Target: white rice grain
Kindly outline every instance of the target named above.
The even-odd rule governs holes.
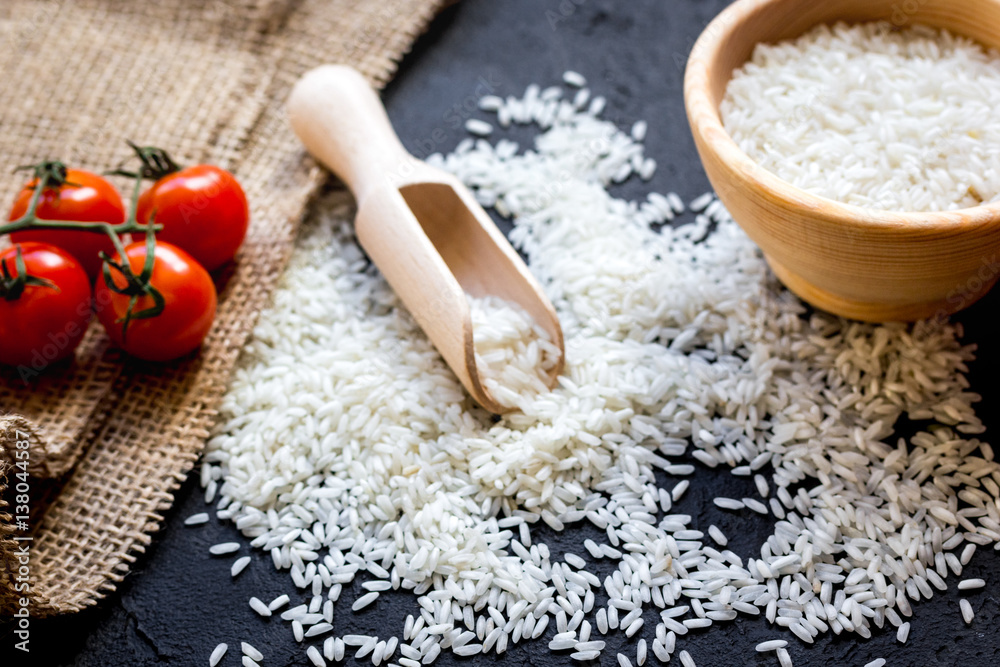
[[[493,131],[493,126],[486,122],[478,119],[470,119],[466,121],[465,126],[466,131],[477,136],[489,136]]]
[[[708,531],[709,536],[720,546],[724,547],[728,544],[728,540],[719,528],[713,524],[709,526]]]
[[[271,610],[260,600],[256,597],[251,597],[249,600],[249,606],[262,617],[268,617],[272,615]]]
[[[736,511],[743,509],[745,506],[743,502],[733,499],[721,497],[713,498],[713,502],[718,508]]]
[[[758,644],[754,649],[758,652],[770,652],[787,647],[788,643],[784,640],[770,640]]]
[[[225,643],[220,643],[215,647],[210,656],[209,661],[209,667],[214,667],[219,664],[219,663],[228,650],[228,645]]]
[[[309,646],[306,652],[307,656],[315,667],[326,667],[326,662],[323,657],[315,646]]]
[[[228,542],[214,545],[208,551],[213,555],[224,555],[236,552],[242,547],[239,542]]]
[[[379,592],[371,592],[359,597],[352,606],[352,611],[358,611],[366,607],[375,601],[379,596]]]
[[[960,609],[964,621],[967,625],[971,625],[972,621],[974,620],[975,614],[970,602],[966,599],[960,599]]]
[[[264,657],[262,653],[249,643],[245,642],[241,642],[241,649],[242,653],[257,662],[260,662]]]
[[[231,576],[235,578],[237,576],[249,565],[251,561],[251,557],[245,556],[238,559],[232,564],[231,569]]]

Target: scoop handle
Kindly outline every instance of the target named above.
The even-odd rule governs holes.
[[[351,67],[342,65],[323,65],[305,73],[294,87],[288,101],[288,115],[294,131],[309,152],[334,173],[351,189],[359,203],[380,184],[391,183],[393,188],[401,186],[420,165],[405,149],[395,133],[379,97],[360,73]]]

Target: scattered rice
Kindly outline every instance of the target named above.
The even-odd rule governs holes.
[[[967,579],[959,581],[957,587],[959,591],[972,590],[985,587],[986,584],[984,580],[980,578],[976,578],[972,579]]]
[[[479,136],[489,136],[493,131],[493,126],[486,122],[476,119],[468,119],[465,124],[465,129],[471,134]]]
[[[637,142],[642,142],[646,136],[648,128],[647,122],[643,120],[638,120],[633,126],[630,134],[633,140]]]
[[[742,502],[748,509],[761,514],[768,514],[769,510],[767,506],[758,500],[751,498],[743,498]]]
[[[724,534],[715,524],[709,526],[708,531],[709,536],[719,545],[723,547],[727,546],[728,540]]]
[[[560,651],[575,648],[578,642],[574,637],[565,637],[561,638],[556,638],[550,641],[548,645],[549,649],[553,651]]]
[[[239,542],[229,542],[227,543],[222,543],[211,546],[209,550],[212,555],[224,555],[236,552],[242,547]]]
[[[829,631],[870,636],[874,627],[900,626],[911,605],[963,568],[953,551],[966,542],[988,544],[999,525],[1000,469],[976,435],[982,431],[964,375],[973,352],[958,342],[960,330],[944,322],[875,326],[810,312],[775,284],[759,252],[710,194],[692,203],[697,221],[677,228],[650,229],[685,208],[668,195],[638,203],[615,199],[605,187],[645,163],[641,144],[602,119],[536,86],[521,99],[505,98],[495,113],[546,128],[528,152],[509,141],[468,140],[450,155],[430,158],[472,186],[479,200],[513,219],[512,237],[558,309],[566,338],[566,368],[556,387],[518,396],[520,411],[495,419],[475,406],[354,241],[349,198],[336,192],[308,225],[269,309],[262,313],[224,401],[204,459],[221,506],[254,547],[268,552],[304,602],[280,615],[300,640],[308,627],[332,622],[334,603],[358,575],[415,593],[414,609],[398,639],[399,665],[421,667],[449,648],[458,654],[498,653],[555,625],[557,649],[590,656],[590,627],[640,634],[645,610],[661,610],[651,648],[659,661],[671,658],[679,635],[744,614],[761,615],[809,643]],[[659,474],[676,490],[693,471],[688,454],[702,464],[767,481],[774,530],[749,559],[711,547],[692,515],[671,513],[672,497],[656,483]],[[599,578],[568,556],[558,559],[532,530],[540,522],[559,531],[585,520],[603,535],[583,542],[588,555],[609,565],[611,573]],[[337,662],[350,646],[385,660],[389,645],[374,637],[347,635],[329,644]],[[933,425],[900,442],[892,427],[903,417]],[[740,511],[748,503],[717,497],[716,507]],[[358,611],[379,596],[373,589],[351,604]],[[491,316],[476,333],[491,333],[498,320]],[[264,616],[272,612],[254,597],[250,606]],[[791,662],[784,648],[776,652],[782,666]]]
[[[184,524],[188,526],[202,525],[208,522],[210,518],[208,513],[203,512],[201,513],[197,513],[190,516],[185,519]]]
[[[744,503],[738,500],[721,497],[713,499],[713,503],[719,508],[731,510],[739,510],[744,509],[745,505]]]
[[[333,625],[330,623],[319,623],[312,626],[303,634],[306,638],[318,636],[329,632],[333,629]]]
[[[960,600],[960,608],[964,622],[968,625],[971,624],[975,616],[974,610],[972,608],[971,604],[968,600],[964,598]]]
[[[961,554],[960,558],[960,562],[963,566],[968,564],[971,560],[975,552],[976,548],[976,544],[970,543],[965,546]]]
[[[278,609],[287,604],[291,600],[287,594],[283,594],[271,601],[271,602],[267,607],[269,610],[274,611]]]
[[[574,71],[566,71],[563,75],[563,82],[571,87],[581,88],[586,85],[587,82],[584,76]]]
[[[268,617],[272,615],[271,610],[260,600],[256,597],[251,597],[249,601],[249,606],[261,616]]]
[[[788,643],[784,640],[770,640],[758,644],[754,649],[758,652],[770,652],[787,647]]]
[[[326,662],[323,657],[315,646],[309,646],[306,652],[309,659],[315,667],[326,667]]]
[[[241,642],[241,649],[243,654],[258,662],[264,659],[263,654],[253,646],[246,642]]]
[[[593,660],[597,659],[600,655],[600,651],[593,650],[589,651],[575,652],[570,654],[570,658],[574,660],[584,662]]]
[[[704,211],[715,198],[715,194],[712,192],[708,192],[694,199],[688,206],[691,211],[698,213]]]
[[[666,195],[669,204],[675,214],[682,214],[686,209],[682,199],[677,193],[671,192]]]
[[[606,98],[600,96],[593,99],[587,111],[588,115],[594,116],[598,116],[602,114],[606,105]],[[619,171],[620,176],[616,176],[614,179],[615,182],[622,182],[627,179],[629,173],[630,173],[629,169],[624,171]]]
[[[485,95],[479,99],[478,106],[482,111],[496,112],[503,106],[504,100],[500,97],[493,95]]]
[[[630,638],[634,636],[644,624],[644,620],[641,618],[637,618],[629,623],[625,630],[626,637]]]
[[[228,645],[225,643],[220,643],[215,647],[210,656],[209,661],[209,667],[216,667],[228,650]]]
[[[231,576],[235,578],[237,576],[250,564],[251,560],[250,556],[245,556],[236,560],[231,567]]]
[[[352,606],[352,611],[358,611],[368,606],[372,603],[379,597],[379,593],[373,591],[359,597]]]

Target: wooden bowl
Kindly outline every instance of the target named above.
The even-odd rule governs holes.
[[[844,316],[867,321],[911,320],[946,315],[971,305],[991,288],[1000,274],[1000,203],[941,213],[884,212],[847,205],[802,191],[759,166],[739,148],[723,128],[719,109],[733,72],[749,59],[756,44],[796,38],[820,23],[886,21],[899,28],[922,23],[969,37],[988,47],[1000,48],[1000,0],[737,0],[705,29],[690,55],[685,78],[685,100],[689,122],[706,172],[718,195],[738,223],[761,248],[776,276],[793,292],[816,307]]]

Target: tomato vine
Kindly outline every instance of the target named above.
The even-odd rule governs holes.
[[[103,274],[110,289],[130,297],[130,306],[125,316],[119,320],[123,327],[123,337],[131,321],[155,317],[163,311],[165,301],[162,295],[150,282],[154,264],[155,232],[160,229],[151,217],[147,224],[139,224],[136,214],[143,179],[148,177],[145,166],[136,173],[118,171],[113,173],[125,173],[134,178],[135,182],[128,215],[123,223],[92,222],[82,223],[77,221],[41,219],[36,214],[44,191],[49,188],[72,187],[73,183],[67,182],[67,168],[60,161],[45,161],[35,165],[20,167],[16,171],[29,169],[34,171],[35,185],[27,211],[19,218],[0,226],[0,236],[21,231],[42,229],[79,231],[107,234],[121,262],[116,262],[105,253],[99,254],[104,261]],[[22,258],[15,266],[18,275],[12,277],[4,264],[0,286],[0,294],[7,300],[19,299],[27,285],[41,285],[47,281],[27,274]],[[136,274],[125,259],[126,255],[121,236],[132,233],[144,233],[148,251],[142,272]],[[167,168],[175,166],[166,154],[160,151],[166,158],[165,163],[160,156],[150,158],[153,165]],[[146,295],[154,299],[151,307],[135,312],[137,301]],[[118,287],[110,275],[113,268],[125,278],[126,287]],[[138,152],[142,149],[129,142]]]

